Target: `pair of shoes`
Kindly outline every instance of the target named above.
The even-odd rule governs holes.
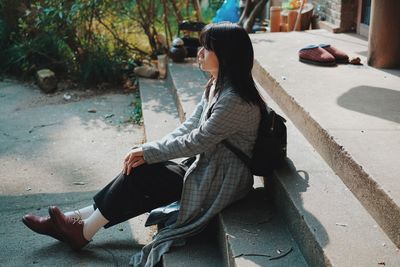
[[[299,59],[301,62],[318,65],[323,66],[333,66],[337,63],[341,63],[345,64],[349,62],[349,58],[348,55],[336,48],[328,44],[321,44],[319,45],[310,45],[301,49],[299,52]]]
[[[83,234],[83,230],[84,222],[81,218],[78,219],[74,217],[69,217],[64,215],[58,207],[52,206],[48,208],[50,216],[56,227],[63,239],[63,241],[70,245],[74,250],[79,250],[88,244],[90,241],[86,240]]]
[[[64,241],[62,236],[57,229],[56,225],[54,223],[50,217],[51,216],[42,217],[30,214],[27,215],[26,215],[22,218],[22,222],[29,228],[33,231],[40,234],[50,236],[60,241]]]

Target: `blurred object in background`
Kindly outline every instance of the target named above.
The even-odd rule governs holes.
[[[239,22],[240,16],[239,12],[240,14],[238,3],[236,0],[225,0],[221,7],[219,9],[216,13],[216,15],[213,19],[212,22],[217,23],[215,22],[229,21],[235,23]]]
[[[199,34],[206,24],[202,22],[184,21],[178,25],[178,37],[183,41],[184,49],[185,47],[187,53],[185,57],[196,57],[198,48],[200,45],[199,38]],[[183,36],[180,35],[182,34]]]

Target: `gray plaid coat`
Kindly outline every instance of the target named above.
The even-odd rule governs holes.
[[[253,177],[251,173],[241,160],[220,142],[226,139],[250,156],[257,135],[257,131],[260,119],[260,112],[257,106],[248,104],[229,87],[220,92],[219,98],[211,100],[215,103],[210,117],[206,120],[208,102],[204,93],[201,101],[187,120],[171,133],[160,140],[147,143],[142,146],[145,160],[148,164],[166,161],[171,159],[196,156],[195,162],[190,166],[185,175],[179,215],[176,223],[160,231],[151,243],[145,246],[140,253],[132,257],[131,264],[135,266],[153,266],[158,262],[162,255],[168,251],[171,245],[177,244],[184,239],[201,231],[214,216],[231,203],[245,196],[253,186]]]

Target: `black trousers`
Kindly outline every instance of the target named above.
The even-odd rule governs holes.
[[[187,168],[183,165],[177,164],[168,160],[167,162],[152,164],[144,164],[132,170],[130,175],[125,175],[121,173],[105,187],[94,196],[94,207],[99,209],[102,214],[110,222],[104,227],[107,228],[154,209],[171,203],[180,199],[183,185],[183,178]]]

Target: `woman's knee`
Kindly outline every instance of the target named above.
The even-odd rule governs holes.
[[[131,170],[130,174],[128,175],[123,175],[126,176],[124,177],[134,181],[145,179],[144,178],[153,176],[155,172],[155,167],[156,169],[159,164],[158,163],[154,164],[149,164],[145,163]]]
[[[141,176],[148,172],[151,168],[151,164],[150,164],[145,163],[133,169],[131,169],[131,171],[129,175],[127,176]]]

